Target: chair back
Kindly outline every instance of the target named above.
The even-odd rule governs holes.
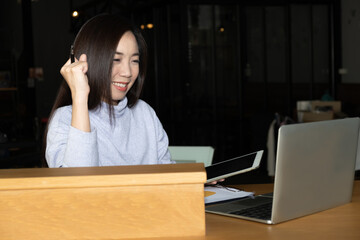
[[[214,152],[214,148],[210,146],[169,146],[169,150],[171,155],[172,160],[173,160],[177,163],[204,163],[205,168],[206,167],[212,164],[213,156]]]

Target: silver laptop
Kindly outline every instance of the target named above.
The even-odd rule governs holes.
[[[346,119],[294,124],[282,126],[279,130],[278,139],[275,177],[273,193],[228,202],[209,205],[205,207],[206,212],[218,214],[271,224],[275,224],[321,211],[345,204],[351,201],[353,186],[357,151],[360,120],[359,118],[348,118]]]

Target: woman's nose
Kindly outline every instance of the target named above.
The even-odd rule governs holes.
[[[130,64],[126,63],[122,63],[124,64],[121,64],[119,71],[120,75],[124,77],[131,77],[131,69]]]

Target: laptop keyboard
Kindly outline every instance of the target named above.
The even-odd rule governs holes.
[[[240,210],[238,211],[230,212],[230,214],[238,215],[243,216],[260,219],[266,220],[270,220],[271,218],[272,206],[272,202],[268,202],[268,203],[263,204],[253,207],[245,209]]]

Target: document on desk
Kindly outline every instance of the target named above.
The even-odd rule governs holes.
[[[204,196],[205,204],[213,203],[223,201],[253,196],[255,194],[252,192],[247,192],[234,188],[227,187],[219,185],[215,185],[213,186],[208,186],[204,187],[205,194]]]

